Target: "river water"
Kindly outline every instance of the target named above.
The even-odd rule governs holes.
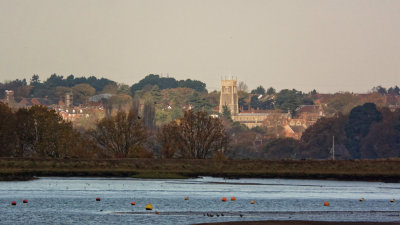
[[[0,182],[0,224],[160,224],[190,224],[212,222],[256,220],[308,220],[331,221],[400,221],[400,187],[398,183],[305,180],[275,179],[227,179],[206,177],[194,179],[176,180],[172,179],[164,180],[95,178],[46,178],[31,181],[7,182]],[[150,202],[153,206],[153,211],[146,211],[144,206]],[[221,197],[227,197],[226,203],[221,201]],[[11,201],[17,201],[16,207],[11,205]],[[23,199],[27,199],[29,204],[22,204]],[[330,203],[329,207],[323,206],[325,201]],[[231,197],[236,197],[236,201],[230,201]],[[399,198],[393,203],[389,200]],[[97,197],[101,197],[101,201],[96,201]],[[253,199],[256,204],[249,204]],[[366,199],[361,203],[360,198]],[[130,205],[134,201],[137,205]],[[189,196],[189,200],[184,199]]]

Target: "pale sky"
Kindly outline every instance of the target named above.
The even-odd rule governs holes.
[[[378,85],[388,87],[400,84],[400,0],[286,0],[100,0],[0,0],[0,81],[27,78],[39,73],[42,81],[52,74],[103,77],[131,85],[151,73],[167,75],[180,79],[197,79],[206,83],[209,91],[220,88],[220,77],[236,76],[239,81],[243,81],[252,89],[259,85],[278,89],[293,88],[308,92],[314,88],[323,93],[343,91],[365,92]]]

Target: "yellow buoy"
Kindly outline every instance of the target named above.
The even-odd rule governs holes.
[[[186,197],[183,199],[188,200],[189,200],[189,197]]]
[[[146,210],[152,210],[153,208],[154,207],[150,204],[148,204],[145,206]]]
[[[251,204],[255,204],[255,201],[253,200],[250,201]]]

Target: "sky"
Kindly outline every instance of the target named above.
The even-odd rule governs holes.
[[[0,0],[0,81],[29,78],[37,73],[43,81],[52,74],[103,77],[131,85],[150,74],[174,77],[178,79],[196,79],[205,82],[209,91],[220,90],[220,79],[234,77],[246,83],[250,90],[260,85],[277,89],[293,88],[306,92],[314,89],[323,93],[332,93],[341,91],[366,92],[379,85],[390,87],[400,84],[400,1],[395,0],[212,0],[19,0]]]

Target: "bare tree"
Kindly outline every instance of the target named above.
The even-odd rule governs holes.
[[[248,92],[248,86],[242,81],[240,81],[238,85],[238,91]]]
[[[116,157],[120,158],[127,157],[131,153],[142,150],[142,149],[147,137],[147,133],[142,121],[134,110],[132,110],[128,113],[123,111],[119,111],[115,116],[102,119],[97,125],[96,129],[91,131],[91,135],[102,149],[112,154]]]
[[[179,157],[197,159],[202,159],[210,157],[217,152],[222,152],[226,150],[228,142],[228,139],[222,123],[220,119],[211,117],[205,112],[200,111],[200,112],[187,111],[182,119],[178,122],[174,121],[169,124],[163,126],[158,137],[162,146],[162,151],[165,157]]]
[[[178,132],[179,126],[177,122],[176,121],[172,121],[171,123],[163,125],[161,129],[157,132],[157,138],[158,142],[162,145],[161,150],[161,156],[164,158],[170,158],[179,157],[179,153],[178,149],[182,149],[182,142],[178,137]]]

